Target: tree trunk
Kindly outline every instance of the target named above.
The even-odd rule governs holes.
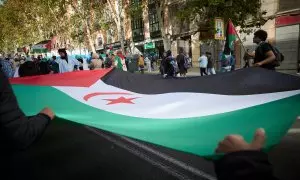
[[[124,34],[124,29],[121,24],[120,29],[119,31],[118,29],[118,33],[120,34],[118,34],[120,38],[119,37],[120,40],[121,48],[123,55],[125,52],[125,48],[124,39],[125,41]]]
[[[124,28],[124,13],[122,12],[123,10],[122,0],[118,0],[116,1],[117,5],[116,3],[116,8],[117,22],[118,20],[117,26],[118,34],[121,46],[121,49],[122,53],[125,53],[125,47],[124,42],[125,38],[124,35],[125,37]]]
[[[171,44],[170,37],[167,36],[165,29],[165,25],[163,19],[163,13],[162,15],[164,7],[164,1],[163,3],[162,1],[160,6],[157,5],[156,7],[157,11],[156,10],[158,18],[161,32],[162,40],[163,38],[164,50],[166,51],[171,50]]]
[[[85,22],[86,34],[86,36],[88,41],[89,47],[90,45],[90,50],[94,53],[96,53],[96,51],[92,38],[90,30],[88,24],[87,19]]]

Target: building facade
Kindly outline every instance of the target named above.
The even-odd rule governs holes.
[[[165,50],[161,30],[162,27],[165,33],[169,38],[171,42],[171,50],[173,55],[176,56],[180,47],[184,48],[186,52],[193,60],[195,65],[200,55],[200,33],[196,31],[198,29],[192,22],[181,22],[176,17],[176,11],[182,6],[184,1],[169,1],[167,6],[163,10],[163,24],[159,24],[159,18],[157,14],[157,8],[154,0],[131,0],[129,5],[140,5],[143,3],[147,5],[143,6],[141,15],[137,16],[131,16],[129,13],[125,14],[125,27],[126,51],[133,54],[138,53],[144,54],[151,53],[157,53],[161,58]],[[107,30],[97,32],[95,42],[96,48],[99,53],[111,48],[115,49],[120,48],[120,44],[116,29],[113,25]]]
[[[272,44],[276,46],[284,55],[285,59],[282,64],[277,70],[288,73],[295,73],[298,67],[300,59],[300,1],[290,0],[262,0],[262,5],[261,9],[267,11],[266,18],[270,17],[270,19],[260,28],[268,32],[268,41]],[[240,38],[244,40],[243,44],[244,44],[245,49],[255,50],[255,46],[252,41],[253,35],[240,34]],[[240,57],[245,53],[244,48],[241,47],[241,50],[239,55]]]

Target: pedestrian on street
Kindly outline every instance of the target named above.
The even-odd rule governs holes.
[[[230,72],[231,70],[231,66],[232,56],[229,48],[226,47],[223,52],[222,54],[221,61],[221,72]]]
[[[56,74],[59,73],[59,64],[56,62],[57,58],[56,56],[52,56],[52,57],[49,63],[51,71],[52,71],[52,74]]]
[[[202,57],[201,55],[198,60],[199,61],[200,69],[200,75],[203,76],[203,74],[208,75],[206,71],[208,63],[208,59],[206,55],[207,54],[202,53]]]
[[[102,68],[102,64],[104,62],[100,59],[98,54],[96,53],[92,53],[92,59],[90,64],[89,67],[90,70],[100,69]]]
[[[138,63],[139,71],[142,73],[140,74],[144,74],[144,64],[145,64],[144,60],[143,55],[139,55]]]
[[[184,49],[181,47],[179,50],[179,54],[176,59],[178,65],[179,71],[181,77],[186,77],[187,69],[186,65],[188,62],[188,60],[185,54],[184,53]]]
[[[147,55],[145,58],[145,64],[146,62],[148,72],[152,72],[151,61],[148,57]]]
[[[59,49],[58,52],[60,56],[61,57],[56,60],[56,61],[59,65],[59,71],[60,73],[71,72],[77,70],[79,68],[80,62],[76,59],[70,56],[68,56],[66,49]]]
[[[11,61],[11,55],[7,55],[7,57],[5,58],[0,58],[0,70],[2,70],[4,72],[5,76],[9,78],[13,78],[15,73],[15,70],[12,62]]]
[[[258,45],[255,51],[255,53],[249,53],[250,56],[254,57],[254,64],[255,66],[264,68],[270,70],[275,70],[276,65],[275,60],[276,62],[276,57],[273,51],[273,47],[268,43],[266,42],[268,35],[266,31],[262,30],[259,30],[254,33],[254,35],[253,42],[257,44]]]
[[[117,52],[117,56],[115,56],[115,62],[116,68],[117,68],[123,71],[127,71],[126,63],[125,61],[125,57],[122,52],[123,51],[119,50]]]
[[[210,52],[206,52],[206,53],[208,60],[207,70],[209,75],[213,75],[216,74],[214,66],[214,62],[215,64],[213,57],[212,59],[212,54]]]

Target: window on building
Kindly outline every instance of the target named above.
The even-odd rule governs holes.
[[[138,16],[136,17],[132,17],[131,24],[133,40],[134,42],[143,41],[144,39],[144,24],[142,16]],[[130,2],[134,5],[139,5],[141,4],[141,0],[133,0]]]
[[[131,25],[132,25],[133,41],[135,42],[139,41],[143,41],[144,39],[144,23],[142,17],[138,17],[136,18],[132,18]]]
[[[160,26],[158,17],[157,12],[155,5],[153,6],[154,5],[149,5],[149,18],[150,34],[151,38],[153,38],[160,37],[161,35],[160,30]],[[150,4],[150,1],[149,2]]]

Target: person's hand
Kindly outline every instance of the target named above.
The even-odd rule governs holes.
[[[254,66],[259,67],[263,65],[263,63],[261,62],[257,62],[259,63],[255,63]]]
[[[218,146],[216,150],[216,153],[230,153],[240,151],[257,150],[261,150],[265,142],[266,137],[265,134],[265,130],[263,129],[257,129],[253,140],[250,144],[246,142],[242,136],[238,135],[230,135],[228,136],[218,144]]]
[[[47,115],[49,117],[50,117],[51,120],[53,120],[55,116],[54,112],[49,108],[45,108],[39,113]]]

